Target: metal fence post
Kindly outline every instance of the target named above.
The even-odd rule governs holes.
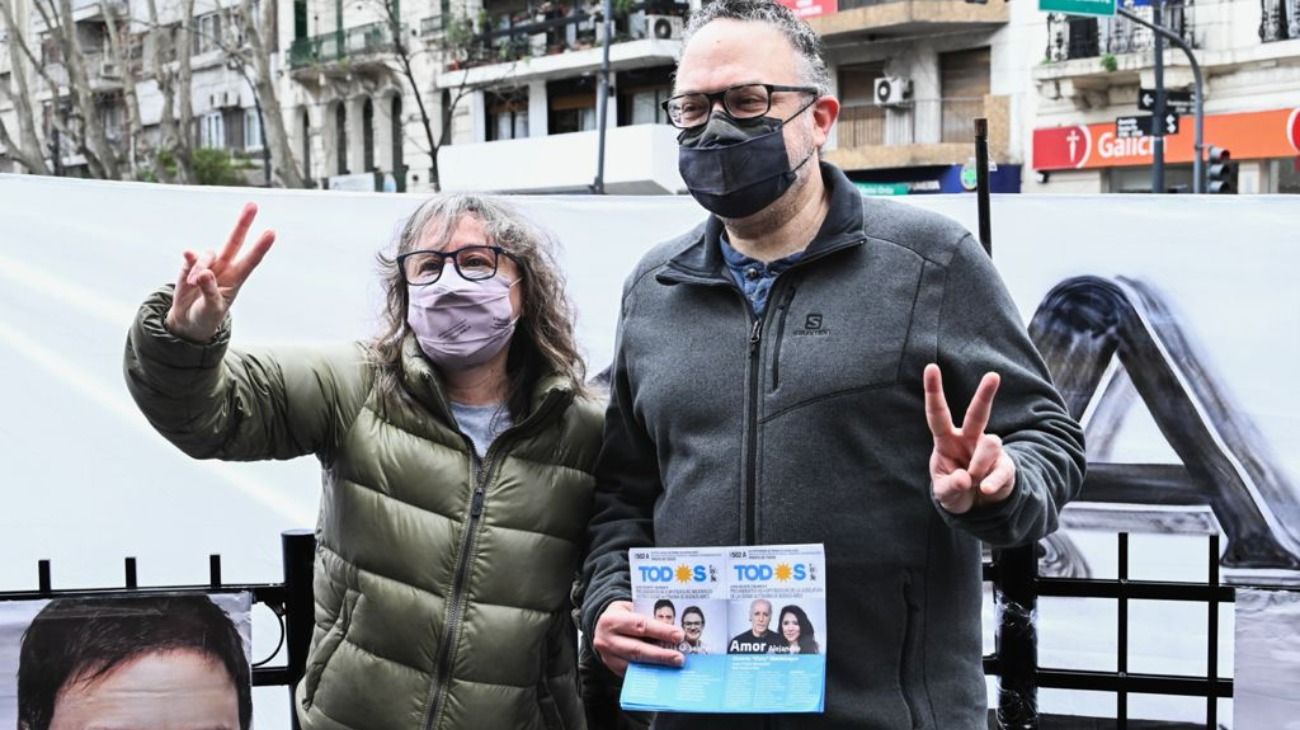
[[[309,530],[290,530],[282,533],[282,546],[285,598],[285,614],[288,682],[291,705],[291,722],[294,730],[299,729],[294,694],[298,682],[304,674],[307,653],[314,623],[313,571],[315,551],[314,533]]]
[[[997,566],[995,586],[998,611],[998,624],[996,634],[996,650],[1001,671],[997,715],[1001,727],[1010,730],[1037,730],[1039,725],[1036,698],[1037,649],[1035,628],[1037,563],[1036,546],[1030,545],[997,551],[994,562]]]

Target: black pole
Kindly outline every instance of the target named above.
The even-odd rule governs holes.
[[[1164,54],[1164,37],[1160,32],[1154,32],[1154,78],[1156,95],[1152,110],[1153,158],[1152,181],[1152,194],[1162,194],[1166,192],[1164,163],[1165,163],[1164,147],[1166,102],[1165,97],[1163,52]],[[1153,25],[1158,28],[1163,27],[1162,18],[1162,8],[1163,0],[1152,0]]]
[[[314,624],[313,572],[315,551],[314,533],[309,530],[288,530],[281,534],[285,595],[285,632],[286,638],[288,683],[290,694],[291,707],[296,707],[294,696],[296,685],[304,674],[307,654]],[[296,711],[291,709],[291,723],[294,730],[299,728]]]
[[[608,124],[608,100],[610,84],[610,54],[611,38],[614,28],[612,20],[612,0],[603,0],[602,9],[603,38],[602,47],[602,62],[598,90],[598,135],[597,168],[594,182],[591,188],[594,194],[603,195],[605,191],[604,181],[606,136]]]
[[[1033,545],[995,551],[997,578],[995,586],[999,620],[996,635],[996,650],[1001,673],[997,714],[1000,729],[1008,730],[1037,730],[1039,726],[1036,699],[1037,652],[1034,619],[1036,608],[1036,553]]]
[[[992,250],[989,187],[988,126],[987,118],[978,118],[974,120],[976,162],[979,239],[987,254],[992,256]]]

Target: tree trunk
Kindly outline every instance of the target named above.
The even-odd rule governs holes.
[[[172,174],[166,169],[164,151],[174,157],[177,144],[177,133],[174,102],[174,78],[166,66],[171,46],[171,37],[170,30],[160,24],[155,0],[148,0],[148,7],[150,35],[153,39],[153,52],[149,59],[162,101],[158,150],[153,159],[154,177],[161,182],[172,182]],[[177,172],[182,182],[188,182],[178,165]]]
[[[101,8],[106,20],[106,34],[109,42],[108,53],[121,71],[123,83],[123,102],[126,110],[125,151],[131,179],[139,179],[138,159],[140,155],[148,156],[148,146],[145,141],[135,80],[135,75],[130,54],[129,17],[125,23],[119,25],[112,16],[108,0],[101,0]]]
[[[10,42],[6,44],[10,58],[11,74],[14,84],[13,92],[6,88],[1,91],[14,108],[17,118],[19,139],[16,146],[5,129],[5,144],[12,154],[31,174],[50,174],[44,159],[44,152],[37,134],[26,65],[17,41],[21,33],[8,0],[0,0],[0,13],[3,17],[4,27]]]
[[[271,66],[271,59],[260,29],[274,27],[275,4],[265,0],[261,3],[262,18],[257,18],[250,0],[240,0],[246,39],[251,51],[254,74],[254,86],[265,121],[263,131],[264,143],[270,151],[274,173],[284,187],[301,188],[306,186],[295,159],[277,94]],[[267,184],[275,184],[270,179]]]
[[[78,109],[83,127],[83,153],[86,147],[98,158],[103,177],[109,179],[121,179],[121,173],[118,157],[108,139],[106,131],[96,107],[95,96],[90,87],[90,79],[86,66],[86,60],[76,32],[71,0],[58,0],[57,24],[63,48],[65,67],[68,73],[68,81],[72,98]]]
[[[194,125],[192,91],[192,68],[191,61],[192,45],[190,33],[193,24],[195,0],[183,0],[180,30],[176,39],[176,57],[178,62],[176,80],[175,93],[178,110],[178,127],[174,155],[184,183],[193,184],[197,181],[193,166]]]

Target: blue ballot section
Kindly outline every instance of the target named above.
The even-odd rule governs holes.
[[[620,702],[626,710],[716,713],[816,713],[824,711],[825,656],[770,655],[687,655],[685,665],[679,668],[642,664],[630,664],[625,677]]]

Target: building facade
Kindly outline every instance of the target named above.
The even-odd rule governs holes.
[[[973,191],[974,119],[988,119],[992,190],[999,192],[1019,192],[1023,158],[1017,113],[1030,89],[1018,69],[1019,50],[1012,15],[1013,3],[995,0],[980,5],[957,0],[807,0],[790,0],[823,39],[836,93],[842,104],[841,116],[826,150],[826,158],[843,168],[865,193],[886,195]]]
[[[143,0],[71,0],[70,6],[77,51],[70,55],[60,33],[64,20],[49,0],[4,0],[15,24],[0,20],[0,84],[7,92],[0,96],[0,118],[11,138],[18,139],[20,106],[29,106],[47,171],[67,175],[92,175],[87,158],[79,148],[94,147],[75,135],[85,129],[83,106],[73,103],[73,85],[86,97],[105,138],[98,155],[122,179],[153,179],[156,175],[151,157],[160,147],[165,106],[156,71],[159,63],[172,78],[172,118],[177,120],[183,86],[176,82],[181,54],[188,56],[189,123],[185,132],[193,148],[226,151],[240,179],[250,184],[266,184],[262,125],[248,65],[234,59],[243,43],[237,17],[238,0],[155,1],[152,12]],[[0,171],[23,172],[14,155],[0,149]],[[190,11],[187,36],[179,34],[187,7]],[[273,44],[268,50],[276,64],[279,49]]]
[[[1139,108],[1143,90],[1155,89],[1152,31],[1125,18],[1083,18],[1039,14],[1031,30],[1039,61],[1031,73],[1036,90],[1025,155],[1032,159],[1032,174],[1025,175],[1027,191],[1073,193],[1148,192],[1152,190],[1153,139],[1149,136],[1123,137],[1117,127],[1117,118],[1151,113]],[[1204,145],[1227,149],[1236,168],[1227,174],[1228,190],[1241,193],[1300,193],[1300,18],[1300,4],[1293,0],[1162,0],[1162,24],[1192,47],[1204,75]],[[1166,190],[1181,192],[1192,190],[1194,117],[1186,112],[1177,121],[1177,132],[1165,138]],[[1164,55],[1164,88],[1178,92],[1193,91],[1193,73],[1184,53],[1167,45]],[[1122,6],[1146,20],[1153,19],[1152,0],[1121,0]]]

